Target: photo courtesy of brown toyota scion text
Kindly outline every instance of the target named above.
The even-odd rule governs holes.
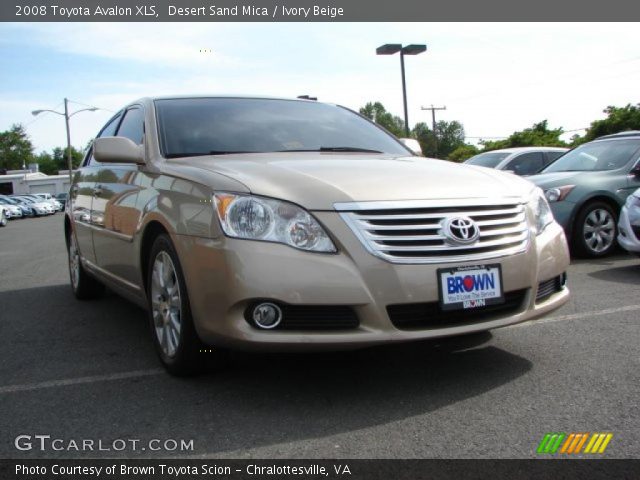
[[[406,145],[370,121],[344,107],[308,100],[218,96],[144,98],[119,111],[101,130],[75,176],[66,207],[65,231],[72,288],[79,300],[98,296],[105,286],[148,309],[153,340],[164,367],[176,375],[191,372],[203,361],[202,349],[211,349],[210,358],[231,349],[278,350],[346,349],[479,332],[536,318],[561,306],[569,299],[565,271],[570,261],[563,229],[555,222],[542,190],[510,173],[416,156]]]

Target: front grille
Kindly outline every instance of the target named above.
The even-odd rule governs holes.
[[[510,198],[497,200],[471,201],[454,200],[450,201],[366,202],[358,204],[336,204],[335,207],[369,252],[393,263],[433,263],[481,260],[520,253],[527,249],[529,241],[529,230],[525,206],[520,199]],[[444,224],[450,218],[463,216],[471,218],[479,228],[479,239],[470,245],[457,244],[444,235]]]
[[[452,311],[442,311],[438,302],[405,304],[389,305],[387,309],[388,316],[395,327],[402,330],[435,329],[466,325],[488,321],[498,316],[505,316],[518,313],[522,310],[528,289],[524,289],[505,293],[505,303],[472,309]]]
[[[561,275],[553,278],[539,283],[536,296],[536,303],[542,302],[548,298],[552,295],[562,290],[566,281],[566,273]]]
[[[302,305],[281,304],[278,304],[282,312],[282,322],[271,331],[284,330],[332,330],[353,329],[359,327],[359,320],[353,308],[346,306]],[[245,317],[249,323],[253,325],[251,318],[251,314],[254,305],[252,305],[245,311]]]

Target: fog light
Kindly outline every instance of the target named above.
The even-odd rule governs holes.
[[[278,326],[282,319],[282,312],[279,306],[272,303],[260,303],[254,307],[252,314],[252,320],[257,326],[263,329],[272,329]]]
[[[568,277],[566,272],[563,272],[561,276],[560,285],[563,290],[567,285],[567,283]]]

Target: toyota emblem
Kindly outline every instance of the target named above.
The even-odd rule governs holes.
[[[452,243],[460,245],[469,245],[477,241],[480,235],[479,229],[475,221],[468,217],[450,217],[445,220],[443,232],[446,238]]]

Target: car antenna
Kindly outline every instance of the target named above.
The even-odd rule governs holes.
[[[312,97],[308,95],[300,95],[296,97],[299,99],[303,99],[307,100],[316,101],[318,100],[317,97]]]

